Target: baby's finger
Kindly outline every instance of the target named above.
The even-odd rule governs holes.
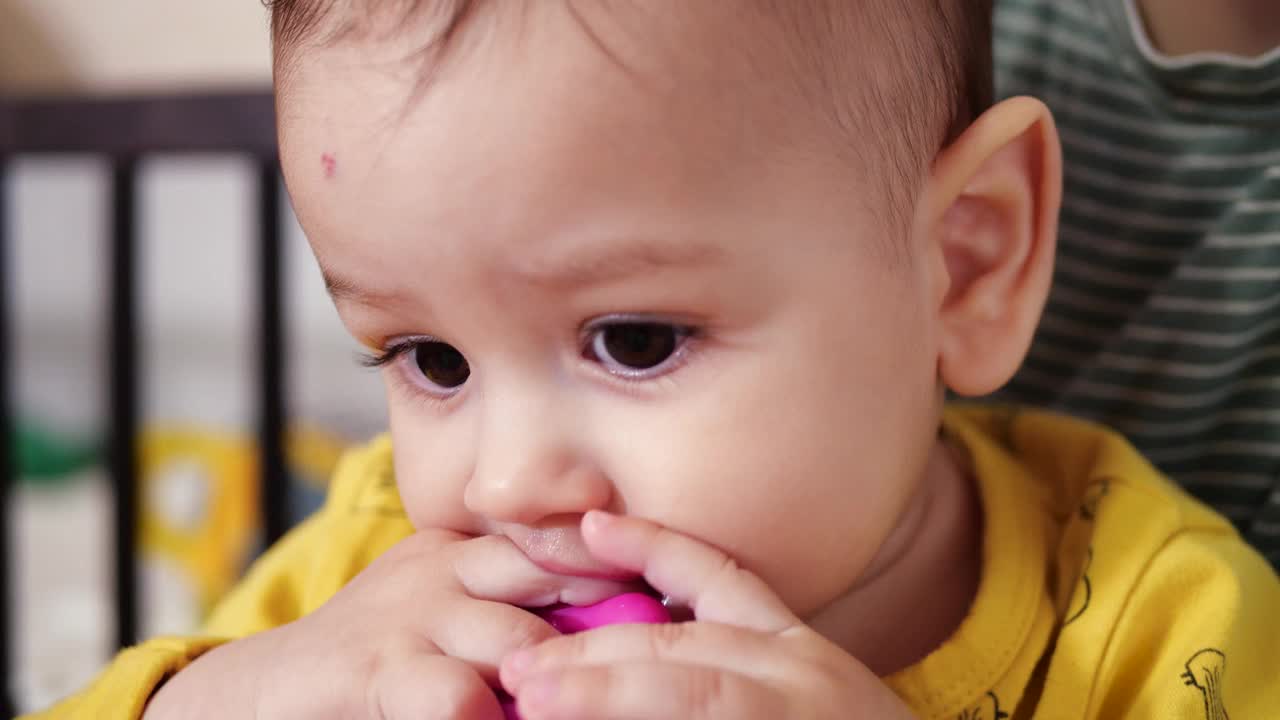
[[[650,662],[635,662],[611,665],[579,666],[530,678],[517,697],[518,708],[524,720],[668,720],[672,718],[731,718],[738,720],[787,717],[784,697],[769,686],[743,676],[700,665],[684,665]]]
[[[374,686],[369,689],[370,715],[388,720],[452,720],[462,718],[469,720],[503,720],[504,716],[495,693],[474,669],[455,659],[437,655],[424,654],[405,657],[374,676]]]
[[[476,669],[490,684],[497,683],[499,663],[511,653],[534,646],[544,641],[558,637],[559,633],[545,621],[530,612],[508,604],[463,598],[435,617],[426,619],[428,636],[436,648],[443,654],[465,662]]]
[[[600,666],[644,662],[660,662],[684,665],[712,666],[762,680],[780,674],[788,656],[780,650],[778,637],[730,625],[705,622],[613,625],[571,635],[555,637],[529,649],[513,653],[503,660],[500,674],[503,687],[514,693],[522,690],[529,678],[573,667]]]
[[[447,610],[420,617],[426,636],[443,653],[467,662],[491,682],[497,682],[499,663],[507,654],[559,635],[547,622],[520,607],[536,607],[559,602],[589,604],[623,592],[627,585],[614,581],[558,576],[537,567],[507,539],[499,536],[483,536],[458,542],[449,549],[451,566],[464,594],[456,594],[447,600]],[[420,598],[425,605],[429,598]]]
[[[600,511],[591,511],[584,518],[582,524],[583,538],[592,554],[603,561],[643,575],[650,584],[673,601],[691,608],[697,619],[728,624],[769,633],[780,633],[801,625],[800,621],[766,584],[752,573],[740,567],[725,553],[702,542],[646,521],[614,515]]]

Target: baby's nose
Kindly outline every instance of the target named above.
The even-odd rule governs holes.
[[[612,483],[591,454],[576,446],[568,427],[551,412],[541,417],[512,418],[500,428],[487,428],[475,467],[464,492],[464,502],[468,510],[495,522],[534,525],[551,516],[584,513],[589,510],[607,508],[613,495]]]
[[[610,484],[600,471],[585,463],[551,461],[512,465],[505,469],[477,468],[466,488],[464,502],[468,510],[496,522],[535,525],[549,517],[567,514],[583,514],[589,510],[607,508],[611,495]]]

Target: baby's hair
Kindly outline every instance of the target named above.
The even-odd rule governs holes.
[[[789,71],[802,98],[844,132],[854,161],[867,170],[886,194],[867,203],[895,232],[908,228],[916,194],[937,152],[961,134],[992,102],[991,0],[699,0],[665,4],[650,0],[639,2],[600,0],[599,5],[608,10],[642,9],[651,12],[658,6],[671,13],[730,8],[739,16],[785,39],[740,49],[761,72]],[[421,82],[426,85],[433,69],[479,10],[502,10],[526,7],[516,0],[264,0],[270,9],[277,90],[286,84],[296,56],[310,47],[334,44],[351,37],[391,37],[409,27],[430,27],[415,54],[427,59]],[[610,52],[583,17],[581,0],[565,0],[569,9],[603,50]]]

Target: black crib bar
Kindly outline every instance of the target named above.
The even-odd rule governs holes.
[[[274,159],[261,159],[258,178],[259,202],[258,206],[259,242],[259,388],[259,447],[261,467],[261,509],[264,546],[270,546],[284,534],[288,527],[286,461],[284,432],[286,420],[284,368],[286,353],[283,298],[283,260],[281,202],[282,189],[278,168]]]
[[[11,656],[14,641],[11,595],[16,589],[9,561],[11,549],[10,538],[10,495],[13,485],[15,463],[11,453],[12,446],[11,401],[9,325],[10,300],[8,224],[6,209],[8,200],[7,185],[5,181],[7,165],[4,156],[0,153],[0,718],[16,717]]]
[[[109,387],[108,463],[114,498],[113,529],[114,536],[115,642],[118,648],[137,642],[138,628],[136,534],[138,506],[136,442],[138,426],[138,376],[136,284],[137,214],[137,163],[133,158],[125,157],[114,160],[111,178],[110,296]]]

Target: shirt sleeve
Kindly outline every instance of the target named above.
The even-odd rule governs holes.
[[[25,720],[139,720],[147,702],[164,681],[213,648],[228,642],[292,622],[318,608],[380,554],[413,531],[403,514],[390,472],[390,448],[386,441],[376,441],[368,447],[348,454],[337,468],[328,500],[319,512],[295,528],[257,560],[241,582],[216,606],[200,636],[156,638],[120,652],[88,688],[43,712],[25,716]]]
[[[1188,530],[1172,536],[1153,558],[1132,592],[1111,637],[1098,674],[1090,717],[1208,720],[1272,717],[1280,704],[1280,581],[1265,560],[1228,528]]]
[[[95,718],[106,720],[134,720],[141,717],[145,705],[156,689],[168,678],[187,666],[199,656],[227,640],[223,638],[203,637],[160,637],[121,651],[107,668],[101,672],[90,686],[46,710],[25,716],[21,720],[65,720]]]

